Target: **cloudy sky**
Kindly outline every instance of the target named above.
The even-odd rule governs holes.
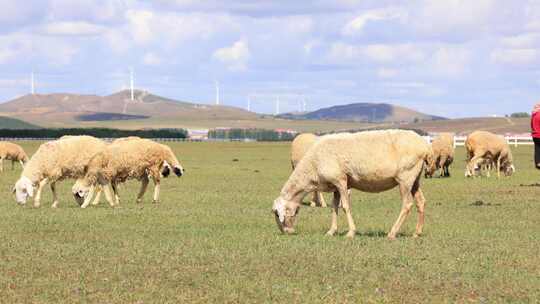
[[[448,117],[480,116],[530,110],[532,104],[540,99],[540,1],[450,0],[413,1],[359,0],[268,0],[156,0],[152,1],[134,0],[0,0],[0,102],[30,92],[30,74],[34,70],[37,93],[68,92],[106,95],[128,87],[130,67],[135,71],[135,87],[176,99],[212,104],[215,98],[214,81],[220,81],[222,103],[245,107],[250,94],[253,109],[260,112],[274,112],[276,97],[280,97],[281,111],[295,111],[305,98],[308,110],[331,105],[358,102],[389,102]]]

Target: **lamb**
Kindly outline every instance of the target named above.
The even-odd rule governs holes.
[[[454,135],[451,133],[440,133],[432,142],[432,147],[434,155],[436,170],[441,170],[439,176],[440,177],[450,177],[449,167],[452,163],[454,158]],[[426,173],[424,177],[433,177]]]
[[[0,172],[3,172],[3,160],[11,160],[12,167],[11,165],[12,170],[14,170],[14,163],[19,162],[24,169],[25,162],[28,162],[28,157],[23,148],[16,144],[9,142],[0,142]]]
[[[466,168],[465,176],[468,177],[475,176],[481,165],[484,164],[494,163],[497,172],[497,176],[500,177],[500,172],[503,171],[505,176],[510,176],[515,172],[515,168],[513,164],[513,160],[512,153],[505,139],[502,137],[486,131],[475,131],[468,136],[465,142],[465,146],[467,151],[468,162]]]
[[[52,207],[55,208],[59,205],[56,189],[56,183],[68,178],[78,178],[84,175],[86,165],[92,156],[104,149],[107,145],[102,140],[89,136],[71,136],[42,144],[25,166],[22,173],[13,190],[16,195],[16,201],[20,204],[25,204],[28,197],[34,197],[34,188],[37,187],[34,199],[34,207],[40,207],[41,193],[44,186],[49,182],[53,195],[53,202]]]
[[[102,151],[94,156],[89,162],[84,177],[78,179],[72,189],[73,195],[80,198],[84,198],[84,202],[81,207],[86,208],[92,195],[94,185],[100,185],[104,190],[107,199],[112,206],[119,206],[118,184],[124,182],[129,179],[137,179],[141,181],[141,187],[137,197],[137,203],[140,203],[149,183],[151,177],[155,185],[154,190],[153,202],[157,203],[159,199],[160,185],[161,177],[167,177],[171,170],[179,177],[183,175],[184,170],[172,151],[168,146],[146,139],[132,139],[128,140],[121,140],[111,144]],[[112,195],[109,187],[109,183],[112,190]]]
[[[418,214],[418,222],[416,228],[415,236],[419,236],[422,232],[424,221],[424,213],[425,199],[420,188],[420,180],[424,165],[428,166],[432,173],[435,169],[432,148],[424,139],[412,131],[398,130],[386,130],[382,131],[370,131],[352,134],[338,134],[324,136],[313,146],[299,163],[283,187],[279,196],[274,202],[272,209],[280,231],[287,233],[293,233],[296,219],[302,199],[311,191],[334,192],[331,229],[326,234],[335,235],[338,229],[337,224],[338,211],[340,203],[347,216],[349,230],[346,237],[354,237],[357,230],[353,220],[348,192],[349,187],[362,191],[375,193],[385,191],[399,186],[402,199],[402,208],[397,220],[388,234],[388,238],[395,239],[396,235],[409,212],[415,198]]]
[[[291,144],[291,162],[293,171],[297,165],[303,157],[318,139],[319,137],[311,133],[304,133],[295,137]],[[327,205],[321,192],[315,191],[313,193],[313,198],[311,202],[312,207],[316,206],[327,207]]]

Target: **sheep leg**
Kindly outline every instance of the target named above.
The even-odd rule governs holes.
[[[497,168],[496,166],[497,172],[497,178],[500,178],[500,165],[501,167],[500,156],[497,160]]]
[[[340,198],[340,195],[338,191],[333,192],[332,212],[332,221],[330,230],[326,233],[328,234],[326,235],[333,236],[336,234],[338,227],[337,223],[338,219],[338,214]]]
[[[400,184],[400,192],[402,200],[402,208],[398,217],[396,221],[388,235],[388,239],[394,240],[401,226],[405,220],[411,209],[413,204],[413,197],[411,191],[411,187],[406,185]]]
[[[12,167],[11,165],[11,169],[13,172],[14,168],[14,164],[15,162],[13,159],[11,162]]]
[[[3,158],[0,158],[0,172],[3,172]]]
[[[94,206],[99,204],[100,199],[102,191],[102,187],[103,186],[99,185],[96,187],[98,188],[97,191],[96,196],[92,203],[93,206],[94,204]]]
[[[356,234],[356,227],[352,216],[352,212],[350,204],[350,198],[349,193],[347,187],[340,187],[339,189],[342,208],[343,208],[346,214],[349,228],[349,230],[346,236],[349,238],[353,238]]]
[[[53,208],[57,208],[59,203],[58,200],[58,198],[56,190],[56,183],[54,182],[53,181],[50,185],[51,190],[53,195],[53,203],[51,207]]]
[[[445,176],[445,169],[446,157],[441,157],[439,163],[438,162],[438,167],[439,169],[440,167],[439,178]]]
[[[417,237],[421,235],[423,230],[424,221],[425,197],[424,198],[423,193],[419,188],[414,194],[414,198],[415,198],[418,215],[418,217],[415,234],[414,233],[413,237]]]
[[[327,206],[327,204],[322,193],[323,192],[318,191],[316,192],[318,203],[321,207],[326,208]]]
[[[44,186],[48,183],[48,179],[46,178],[39,182],[38,188],[35,195],[34,202],[34,207],[38,208],[39,206],[40,208],[41,194],[42,190]]]
[[[120,204],[119,199],[117,184],[115,182],[111,182],[111,186],[114,194],[115,201],[115,205],[119,205]]]
[[[20,163],[22,168],[24,168],[24,162],[21,160],[19,160],[19,164]]]
[[[113,201],[113,197],[111,191],[110,186],[111,185],[107,184],[103,187],[103,190],[105,194],[106,199],[109,203],[111,207],[115,207],[115,203]]]
[[[153,203],[158,203],[159,201],[160,185],[160,181],[158,179],[154,178],[154,190]]]
[[[314,191],[313,194],[313,198],[311,204],[312,207],[318,206],[321,207],[327,207],[327,205],[321,192],[317,191]]]
[[[144,177],[141,181],[141,185],[139,193],[138,193],[136,202],[139,203],[143,202],[142,201],[142,199],[147,189],[148,183],[149,185],[149,181],[148,177]]]

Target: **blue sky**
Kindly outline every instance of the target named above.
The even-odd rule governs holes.
[[[540,97],[540,1],[452,0],[413,1],[327,0],[302,1],[212,0],[111,0],[107,1],[87,0],[0,0],[0,100],[4,101],[30,92],[30,72],[35,72],[37,93],[66,92],[106,95],[127,87],[130,67],[134,68],[136,88],[177,99],[205,103],[214,103],[214,81],[220,81],[222,103],[245,108],[251,94],[252,109],[259,112],[273,112],[279,95],[281,112],[299,109],[302,99],[306,100],[308,110],[332,105],[356,102],[387,102],[410,107],[424,112],[451,117],[481,116],[529,110]]]

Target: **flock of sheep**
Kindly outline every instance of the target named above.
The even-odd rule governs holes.
[[[118,184],[130,179],[136,179],[141,181],[141,187],[136,201],[141,202],[148,185],[150,178],[154,183],[154,192],[153,201],[158,203],[161,177],[166,177],[172,172],[178,176],[182,176],[184,170],[175,156],[170,147],[150,140],[137,137],[120,138],[109,144],[92,136],[64,136],[57,140],[47,142],[41,145],[29,161],[22,148],[14,144],[9,144],[10,149],[20,151],[16,154],[0,151],[0,157],[7,160],[20,161],[23,166],[23,170],[19,179],[15,184],[13,191],[19,204],[25,204],[29,196],[34,198],[34,207],[40,207],[42,189],[49,183],[54,197],[52,207],[57,207],[59,202],[56,190],[56,183],[68,178],[77,179],[72,190],[75,200],[85,209],[89,204],[97,190],[93,204],[98,204],[101,190],[104,191],[107,200],[112,207],[119,205]]]
[[[355,133],[348,133],[329,135],[318,137],[312,134],[302,134],[296,137],[292,144],[291,159],[293,171],[283,187],[279,196],[273,203],[272,211],[280,231],[287,233],[293,232],[300,205],[306,195],[314,193],[311,205],[327,206],[320,192],[333,192],[332,213],[332,220],[328,235],[335,235],[338,229],[337,222],[339,207],[346,213],[349,229],[346,237],[355,237],[356,227],[353,220],[350,203],[350,189],[357,189],[361,191],[376,193],[399,187],[402,201],[402,208],[396,221],[388,234],[388,239],[394,239],[415,202],[417,208],[418,218],[414,238],[423,232],[425,199],[420,186],[420,178],[423,172],[426,177],[432,177],[436,171],[440,170],[440,177],[450,177],[449,167],[454,160],[454,136],[449,133],[442,133],[429,144],[415,132],[403,130],[384,130]],[[511,151],[505,139],[486,131],[476,131],[469,135],[465,143],[467,154],[466,176],[478,176],[484,169],[489,176],[489,170],[495,166],[499,177],[501,171],[508,177],[515,171]]]
[[[299,134],[292,143],[291,154],[292,173],[282,189],[272,208],[278,227],[283,232],[292,234],[301,202],[309,193],[313,193],[312,206],[327,207],[321,192],[333,192],[332,220],[328,235],[335,235],[337,231],[338,209],[342,208],[346,215],[349,229],[346,236],[354,237],[356,230],[351,211],[350,189],[376,193],[399,187],[402,201],[401,211],[387,237],[393,240],[414,204],[417,208],[418,218],[414,237],[419,236],[423,229],[425,200],[420,184],[421,174],[431,178],[440,169],[439,177],[450,177],[449,167],[454,160],[454,139],[452,134],[442,133],[429,144],[415,132],[403,130],[384,130],[355,133],[343,133],[318,137],[312,134]],[[58,207],[56,183],[68,178],[77,179],[71,190],[81,208],[87,208],[94,197],[93,205],[98,204],[102,190],[112,208],[119,204],[118,185],[129,179],[136,179],[142,182],[136,203],[141,203],[150,180],[154,183],[153,203],[159,201],[160,179],[172,173],[182,177],[184,170],[169,146],[137,137],[120,138],[111,143],[89,136],[65,136],[60,139],[43,143],[29,160],[21,146],[7,142],[0,142],[0,169],[4,159],[22,163],[23,170],[13,189],[17,203],[24,204],[29,197],[33,197],[35,208],[40,206],[42,189],[49,183],[54,197],[52,207]],[[466,176],[476,176],[495,167],[499,176],[502,171],[507,177],[515,171],[511,150],[503,138],[485,131],[477,131],[470,134],[465,143],[467,154]]]

